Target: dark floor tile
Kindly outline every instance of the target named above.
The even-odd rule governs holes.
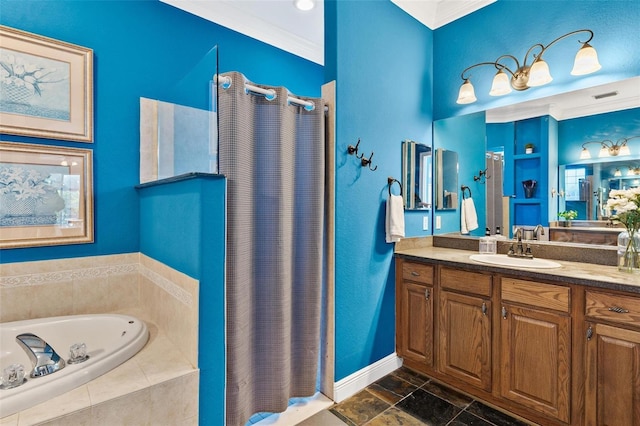
[[[405,412],[395,407],[391,407],[373,419],[373,420],[366,424],[366,426],[424,426],[424,423]]]
[[[422,386],[422,390],[423,389],[461,408],[465,408],[466,407],[473,402],[473,399],[465,395],[445,386],[435,382],[431,381]]]
[[[417,389],[418,387],[393,375],[387,375],[367,388],[371,393],[392,404],[398,403],[401,399]]]
[[[363,425],[391,406],[388,403],[375,396],[366,390],[364,390],[331,408],[330,411],[339,417],[344,420],[349,420],[354,425],[358,426]]]
[[[412,370],[405,367],[401,367],[391,373],[391,374],[404,380],[414,385],[419,387],[429,381],[429,378],[417,372]]]
[[[436,396],[421,389],[417,390],[398,403],[396,407],[404,411],[421,420],[430,426],[444,426],[456,416],[462,409]]]
[[[447,426],[494,426],[486,421],[479,418],[468,412],[462,411],[456,418],[450,422]]]
[[[477,401],[475,401],[465,410],[498,426],[527,426],[527,423],[522,422],[488,406],[485,405]]]

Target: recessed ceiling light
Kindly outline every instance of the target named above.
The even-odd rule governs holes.
[[[294,3],[297,9],[304,11],[308,11],[314,8],[315,4],[314,0],[294,0]]]

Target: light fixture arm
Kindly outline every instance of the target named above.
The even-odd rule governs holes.
[[[542,56],[543,53],[547,50],[553,45],[559,41],[563,39],[578,33],[586,32],[590,34],[590,36],[585,42],[578,40],[578,42],[584,45],[589,43],[593,39],[594,35],[593,31],[588,29],[579,29],[581,30],[576,30],[563,35],[557,38],[544,47],[542,44],[536,44],[542,48],[539,54],[534,56],[536,59]],[[536,46],[534,44],[529,50]],[[526,59],[525,62],[526,64]]]

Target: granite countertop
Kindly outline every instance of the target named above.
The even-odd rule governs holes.
[[[563,267],[553,269],[523,268],[485,264],[471,260],[469,256],[478,252],[430,245],[425,247],[418,244],[408,244],[396,248],[395,256],[411,260],[434,260],[446,266],[457,267],[463,266],[473,270],[498,273],[525,278],[536,279],[567,284],[575,284],[599,288],[622,291],[640,294],[640,275],[620,272],[617,267],[589,263],[554,260]]]

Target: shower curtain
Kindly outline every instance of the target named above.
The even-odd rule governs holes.
[[[227,346],[226,413],[227,425],[243,426],[255,412],[281,412],[287,409],[288,398],[310,396],[315,393],[320,345],[321,300],[323,276],[324,175],[325,171],[324,126],[324,110],[321,99],[303,98],[314,102],[315,108],[310,111],[304,107],[287,101],[289,94],[286,88],[261,86],[276,91],[275,99],[245,90],[245,76],[233,71],[222,75],[232,79],[229,88],[218,87],[219,110],[219,169],[227,177],[227,235],[226,262]]]

